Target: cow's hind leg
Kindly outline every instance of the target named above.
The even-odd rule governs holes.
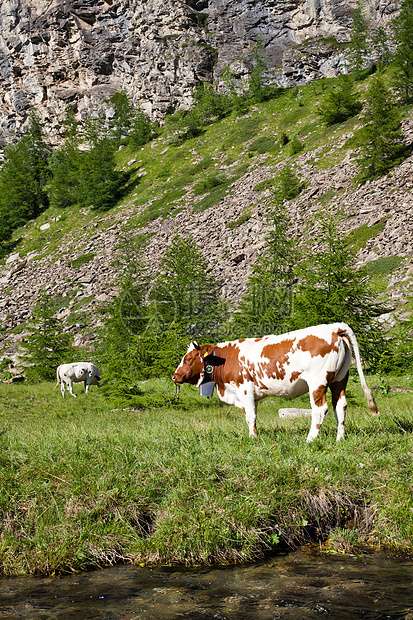
[[[327,385],[321,385],[314,389],[310,388],[309,390],[312,413],[312,421],[310,430],[306,441],[311,442],[316,438],[318,434],[325,416],[328,410],[328,406],[326,397]]]
[[[347,404],[345,393],[349,374],[347,373],[345,377],[340,381],[335,382],[330,385],[330,388],[332,396],[332,402],[337,423],[337,441],[338,441],[344,438],[345,430],[345,419]]]
[[[249,405],[244,406],[244,410],[246,419],[249,429],[249,436],[254,437],[258,436],[256,425],[257,411],[257,404],[253,399],[247,404]]]
[[[88,375],[84,382],[85,386],[85,392],[88,393],[89,386],[91,385],[93,377],[91,374],[88,374]]]
[[[62,396],[64,397],[65,395],[65,383],[62,379],[60,383],[60,384]]]

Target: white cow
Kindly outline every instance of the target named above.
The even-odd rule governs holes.
[[[73,383],[84,382],[86,394],[88,391],[89,385],[96,385],[100,387],[99,382],[102,378],[98,369],[94,364],[87,362],[77,362],[79,363],[63,364],[57,368],[57,383],[55,387],[56,389],[60,383],[63,398],[65,395],[65,385],[72,396],[76,397],[73,391]]]

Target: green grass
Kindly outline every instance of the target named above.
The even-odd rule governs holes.
[[[369,262],[363,266],[363,271],[371,277],[391,274],[401,266],[403,262],[403,258],[397,255],[393,255],[391,256],[383,257]]]
[[[87,569],[118,562],[202,564],[254,560],[271,551],[313,539],[334,541],[344,529],[352,528],[354,546],[369,541],[374,544],[412,553],[413,467],[411,436],[413,429],[411,393],[390,392],[390,396],[377,395],[381,416],[373,418],[369,415],[358,383],[351,380],[346,440],[336,445],[333,415],[328,416],[315,443],[305,444],[310,419],[280,420],[276,411],[288,401],[269,399],[260,405],[258,418],[259,440],[249,439],[242,410],[220,403],[215,395],[211,400],[200,398],[196,389],[184,385],[178,405],[162,399],[167,381],[143,382],[129,409],[112,402],[102,389],[91,388],[87,396],[75,385],[76,399],[67,395],[64,400],[51,383],[35,385],[0,385],[2,408],[0,416],[0,506],[2,527],[0,533],[0,570],[2,574],[31,573],[49,574]],[[413,389],[412,380],[397,379],[398,384]],[[308,398],[296,399],[293,406],[308,406]]]
[[[357,253],[360,249],[364,247],[369,240],[376,236],[382,231],[383,231],[386,225],[386,219],[384,219],[371,226],[364,224],[351,231],[346,238],[346,244],[350,247],[352,252]]]
[[[394,255],[392,256],[383,257],[366,263],[361,269],[362,273],[369,276],[372,288],[378,293],[382,293],[386,290],[389,283],[389,275],[398,269],[403,263],[403,258],[399,256]]]
[[[227,134],[227,138],[222,142],[222,149],[225,150],[237,145],[242,145],[249,140],[256,136],[262,123],[262,118],[255,116],[256,117],[247,116],[249,117],[236,121],[233,120],[232,130]]]
[[[77,269],[87,263],[94,259],[95,255],[94,253],[88,253],[79,256],[75,259],[71,261],[71,266],[73,269]]]
[[[247,209],[240,217],[235,220],[226,223],[226,228],[232,230],[236,228],[247,221],[252,217],[251,209]]]
[[[252,142],[249,148],[249,151],[257,152],[263,154],[268,152],[276,148],[276,139],[272,136],[261,136]]]

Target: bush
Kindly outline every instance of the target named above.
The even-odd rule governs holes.
[[[324,123],[328,126],[337,123],[341,123],[360,112],[362,105],[354,91],[354,83],[350,75],[342,75],[336,83],[323,99],[318,111]]]
[[[193,190],[196,195],[201,195],[205,193],[221,186],[227,182],[227,179],[224,177],[219,177],[214,175],[210,177],[195,184]]]
[[[299,153],[304,150],[304,145],[300,139],[296,135],[291,139],[290,144],[290,150],[292,155],[298,154]]]

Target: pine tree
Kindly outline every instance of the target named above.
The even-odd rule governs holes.
[[[324,97],[319,108],[318,112],[327,126],[337,123],[341,123],[354,116],[360,112],[362,105],[354,91],[354,82],[350,75],[342,75],[337,81],[330,91]]]
[[[396,72],[395,73],[395,85],[402,99],[403,103],[409,104],[413,103],[413,48],[412,44],[413,30],[413,0],[403,0],[399,15],[393,22],[394,30],[394,37],[397,47],[395,55]]]
[[[157,316],[162,330],[166,329],[170,326],[179,326],[187,336],[199,339],[215,339],[221,325],[225,318],[226,312],[220,296],[220,285],[209,267],[207,258],[203,254],[192,237],[189,235],[185,237],[178,236],[174,238],[162,257],[159,268],[159,272],[155,279],[150,295],[152,313]]]
[[[380,67],[389,63],[392,58],[392,54],[389,37],[386,31],[383,27],[378,27],[374,34],[372,38],[372,45],[374,50],[378,65]]]
[[[322,242],[316,251],[300,265],[300,279],[295,291],[293,322],[296,328],[302,328],[317,324],[336,322],[347,322],[357,334],[362,350],[368,354],[370,364],[374,365],[380,358],[384,345],[382,334],[375,318],[385,310],[375,300],[375,296],[364,274],[355,268],[353,255],[346,244],[340,225],[340,214],[331,212],[318,214],[318,229],[317,236]]]
[[[106,374],[117,378],[117,383],[111,389],[119,395],[129,398],[136,376],[140,379],[155,376],[167,376],[171,374],[185,351],[191,338],[216,341],[220,326],[226,319],[226,310],[220,296],[219,284],[209,269],[207,260],[202,255],[192,237],[175,237],[164,254],[156,274],[142,260],[142,247],[128,240],[123,240],[119,248],[118,259],[115,266],[119,275],[119,297],[102,310],[104,326],[98,355]]]
[[[76,205],[86,207],[92,207],[98,210],[107,210],[115,205],[121,194],[127,175],[117,170],[115,154],[119,144],[109,133],[102,115],[87,121],[85,128],[82,132],[70,111],[66,121],[66,139],[62,147],[55,152],[50,162],[51,178],[47,188],[52,206],[63,207]]]
[[[263,37],[259,36],[252,50],[252,68],[249,79],[249,90],[254,100],[258,102],[265,101],[266,97],[266,90],[264,82],[264,76],[268,69],[268,64],[265,58],[265,43]]]
[[[248,280],[246,291],[233,318],[232,325],[232,332],[234,337],[257,337],[271,333],[284,333],[290,329],[290,323],[293,299],[294,269],[297,256],[295,239],[287,233],[291,225],[286,209],[285,203],[276,203],[268,219],[272,221],[273,228],[268,235],[266,248],[254,266]]]
[[[141,244],[125,237],[120,240],[113,266],[118,275],[117,284],[120,293],[114,300],[100,309],[103,322],[103,328],[97,353],[106,374],[114,378],[123,385],[132,383],[134,375],[144,379],[148,376],[147,369],[151,362],[151,353],[146,341],[147,331],[149,324],[147,301],[147,294],[150,284],[149,270],[141,258]]]
[[[79,148],[81,134],[79,123],[76,119],[74,110],[70,105],[66,112],[66,116],[63,122],[63,132],[64,142],[52,155],[49,162],[50,174],[50,178],[47,188],[50,206],[60,208],[68,207],[80,203],[82,198],[80,180],[80,174],[82,154]]]
[[[79,146],[76,139],[68,138],[60,148],[55,151],[50,159],[50,166],[51,178],[47,187],[51,207],[65,208],[82,203],[83,196],[80,175],[83,153],[79,150]]]
[[[364,118],[367,124],[364,130],[364,140],[361,150],[361,156],[358,161],[361,172],[361,180],[378,178],[404,159],[407,155],[407,149],[403,144],[403,137],[400,127],[400,119],[398,111],[395,105],[390,91],[385,85],[382,77],[378,74],[373,77],[366,96],[366,109]]]
[[[124,90],[120,92],[116,93],[109,98],[107,102],[113,106],[114,112],[109,124],[111,134],[119,145],[128,135],[132,124],[132,120],[134,113],[134,107],[127,94]]]
[[[83,205],[92,207],[97,210],[105,211],[113,207],[121,195],[121,189],[126,180],[126,176],[116,169],[115,148],[115,143],[110,137],[97,135],[92,144],[90,150],[84,152],[81,160],[80,177]]]
[[[37,217],[48,204],[48,199],[45,188],[49,174],[48,161],[50,154],[50,149],[43,140],[41,124],[34,114],[30,119],[27,130],[17,143],[9,145],[5,151],[5,158],[0,173],[0,240],[7,240],[10,236],[12,231],[30,219]]]
[[[291,222],[288,214],[286,201],[296,198],[304,185],[287,163],[280,173],[277,180],[274,195],[274,203],[267,216],[267,220],[271,227],[266,237],[266,246],[263,253],[253,267],[248,280],[246,291],[233,318],[232,325],[232,330],[234,337],[246,337],[261,336],[268,333],[282,333],[289,330],[291,318],[295,277],[295,266],[298,259],[297,241],[290,233],[291,227]]]
[[[155,138],[158,134],[158,125],[150,121],[150,120],[141,109],[135,110],[127,138],[128,143],[132,148],[136,148],[142,146]]]
[[[351,65],[353,70],[358,72],[362,69],[365,62],[365,58],[368,51],[368,40],[369,22],[364,12],[364,6],[362,0],[357,0],[357,5],[353,13],[353,19],[350,37],[349,53]]]
[[[45,380],[49,381],[55,379],[57,366],[68,361],[73,356],[73,348],[71,347],[72,335],[63,332],[61,322],[54,315],[56,308],[56,301],[44,291],[40,291],[40,297],[33,311],[33,324],[29,331],[27,339],[22,345],[25,350],[25,359],[29,364],[26,373],[29,379],[37,381]]]

